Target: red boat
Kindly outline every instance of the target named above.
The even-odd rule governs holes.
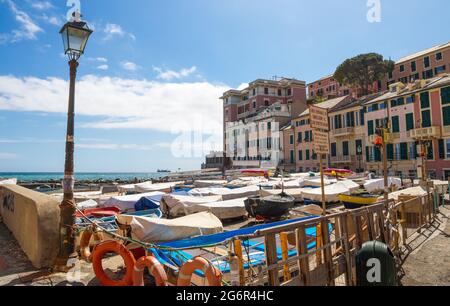
[[[83,214],[87,217],[97,218],[112,217],[119,215],[121,213],[121,209],[117,207],[104,207],[102,208],[97,208],[82,210]],[[81,213],[77,211],[75,216],[78,218],[84,217]]]
[[[269,172],[265,170],[253,169],[249,169],[251,170],[242,170],[241,173],[246,176],[253,177],[264,177],[268,178],[269,176]]]

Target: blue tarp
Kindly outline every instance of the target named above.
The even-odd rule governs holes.
[[[162,195],[157,195],[159,196],[153,196],[143,197],[138,201],[135,204],[135,210],[137,211],[141,211],[153,209],[158,209],[160,208],[160,204],[162,197]]]
[[[196,248],[200,248],[204,246],[221,244],[235,237],[254,234],[256,231],[279,226],[284,225],[290,224],[301,221],[317,218],[317,216],[312,216],[303,218],[283,221],[267,224],[252,227],[231,231],[229,231],[217,234],[205,236],[201,236],[182,240],[169,242],[158,244],[159,246],[182,250],[183,249]],[[308,236],[315,235],[315,228],[305,230]]]

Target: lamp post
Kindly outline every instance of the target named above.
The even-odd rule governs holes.
[[[361,173],[359,172],[363,172],[361,168],[362,167],[361,163],[362,157],[362,147],[361,145],[357,147],[358,158],[359,162],[359,168],[358,172]]]
[[[74,230],[76,206],[73,195],[74,185],[74,126],[75,104],[75,83],[78,64],[78,60],[84,52],[88,40],[92,32],[85,22],[81,21],[81,15],[78,11],[73,14],[72,20],[66,23],[60,31],[63,39],[65,54],[67,54],[69,59],[70,75],[70,82],[68,108],[68,116],[66,141],[65,164],[64,178],[62,183],[64,192],[63,202],[60,205],[60,248],[58,257],[56,263],[56,268],[63,271],[68,269],[70,264],[67,260],[78,257],[75,251],[75,235]]]

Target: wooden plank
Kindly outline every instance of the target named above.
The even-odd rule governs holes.
[[[341,218],[342,230],[342,236],[344,239],[343,247],[344,251],[346,266],[346,285],[348,286],[352,285],[352,278],[351,263],[350,248],[350,244],[348,230],[348,222],[349,218],[346,216],[342,216]]]
[[[329,232],[328,227],[328,222],[323,222],[321,226],[322,228],[322,233],[323,245],[327,247],[325,248],[324,253],[324,258],[325,264],[328,268],[327,274],[328,276],[328,280],[327,284],[332,286],[335,284],[333,268],[332,256],[332,252],[330,242]]]
[[[282,232],[281,234],[280,232],[280,237],[282,252],[282,260],[284,261],[288,260],[289,256],[288,255],[288,239],[287,234],[286,232]],[[284,282],[288,281],[291,279],[291,275],[289,265],[284,263],[283,268]]]
[[[366,216],[367,216],[368,222],[368,227],[369,241],[373,241],[376,236],[374,225],[373,216],[374,218],[373,213],[368,212]]]
[[[234,250],[235,254],[238,258],[239,264],[239,273],[240,285],[243,286],[245,285],[245,281],[244,264],[242,248],[242,243],[240,239],[235,239],[234,242]]]
[[[295,231],[297,240],[296,246],[297,250],[297,254],[298,256],[305,255],[308,253],[305,227],[301,226]],[[306,287],[310,284],[309,265],[309,257],[304,257],[298,261],[299,272]]]
[[[277,250],[276,239],[275,234],[270,234],[265,236],[265,244],[266,262],[267,266],[275,265],[278,261]],[[276,268],[268,271],[269,277],[269,284],[272,286],[278,286],[279,284],[278,269]]]

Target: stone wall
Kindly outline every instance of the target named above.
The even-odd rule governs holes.
[[[59,251],[59,219],[60,215],[59,204],[53,197],[40,193],[15,185],[4,185],[0,187],[0,214],[5,224],[16,238],[22,249],[36,268],[43,268],[52,267]]]

